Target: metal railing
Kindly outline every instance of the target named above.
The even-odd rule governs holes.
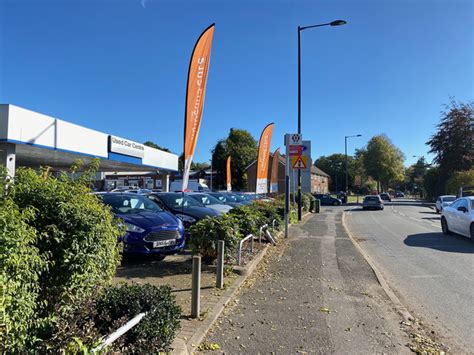
[[[251,246],[250,249],[251,253],[253,253],[253,245],[254,243],[253,236],[254,238],[253,234],[249,234],[244,238],[239,241],[238,251],[237,258],[237,265],[241,265],[242,250],[242,246],[244,242],[250,239]]]

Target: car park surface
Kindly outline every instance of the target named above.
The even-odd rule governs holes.
[[[123,220],[126,227],[127,232],[121,239],[124,244],[124,252],[136,254],[152,254],[161,255],[172,254],[181,251],[184,247],[185,242],[183,222],[170,213],[165,211],[152,201],[143,196],[132,193],[117,193],[106,193],[98,195],[106,205],[110,206],[115,216]]]
[[[444,207],[441,218],[441,226],[444,234],[449,234],[452,232],[471,238],[474,242],[474,196],[472,197],[459,198],[449,205]]]

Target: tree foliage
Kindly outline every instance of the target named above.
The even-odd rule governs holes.
[[[453,174],[448,180],[446,184],[446,192],[450,194],[458,194],[460,187],[467,186],[474,186],[474,169],[464,171],[458,171]]]
[[[437,126],[437,131],[426,144],[430,146],[430,153],[435,154],[434,162],[439,165],[441,177],[446,179],[456,171],[463,171],[471,169],[474,163],[474,103],[461,103],[451,100],[450,104],[446,106],[446,111],[442,112],[440,122]]]
[[[327,156],[322,156],[315,161],[314,165],[330,175],[330,191],[338,191],[345,190],[345,172],[346,167],[345,156],[344,154],[337,153]],[[352,156],[347,156],[348,164],[348,178],[349,188],[352,189],[354,182],[354,178],[356,174],[356,168],[357,168],[355,160]]]
[[[143,144],[152,148],[158,149],[167,152],[172,152],[167,148],[163,147],[151,141],[147,141],[143,143]]]
[[[217,142],[212,152],[213,167],[217,174],[216,182],[217,186],[222,187],[225,185],[226,171],[226,164],[228,156],[231,156],[231,163],[232,185],[234,189],[239,190],[246,187],[246,183],[245,168],[257,158],[257,142],[248,131],[240,129],[231,128],[228,137]]]
[[[379,183],[378,189],[380,192],[380,183],[384,189],[387,189],[390,183],[396,181],[402,181],[404,177],[404,165],[403,167],[404,156],[402,152],[395,146],[391,142],[387,136],[383,135],[376,135],[368,143],[364,156],[363,161],[365,172]]]

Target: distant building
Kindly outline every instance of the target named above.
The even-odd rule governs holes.
[[[309,171],[302,173],[302,192],[321,193],[329,193],[329,175],[320,169],[314,166],[312,166],[309,173]],[[255,191],[256,185],[256,159],[246,168],[247,182],[247,187],[248,191]],[[285,189],[285,171],[286,161],[284,156],[280,156],[278,170],[278,193],[284,193]],[[297,170],[290,169],[290,191],[292,192],[297,191]],[[272,168],[273,154],[270,155],[268,170],[268,192],[270,181]]]

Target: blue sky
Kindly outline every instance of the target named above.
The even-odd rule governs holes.
[[[328,22],[335,19],[345,19],[349,24],[339,27],[326,27],[307,30],[302,33],[302,124],[304,138],[312,140],[313,158],[344,151],[344,135],[360,134],[364,137],[350,140],[349,151],[364,146],[373,135],[385,132],[407,157],[406,165],[416,160],[412,155],[425,155],[428,149],[424,144],[433,132],[443,106],[452,96],[461,101],[473,100],[474,26],[473,2],[469,0],[278,1],[174,0],[0,0],[0,102],[14,104],[108,133],[139,141],[151,140],[181,154],[186,79],[189,57],[197,37],[213,21],[216,27],[203,119],[195,156],[196,161],[208,160],[212,148],[217,140],[226,136],[231,127],[247,129],[257,138],[267,122],[275,122],[272,149],[283,145],[283,133],[297,131],[297,26]]]

